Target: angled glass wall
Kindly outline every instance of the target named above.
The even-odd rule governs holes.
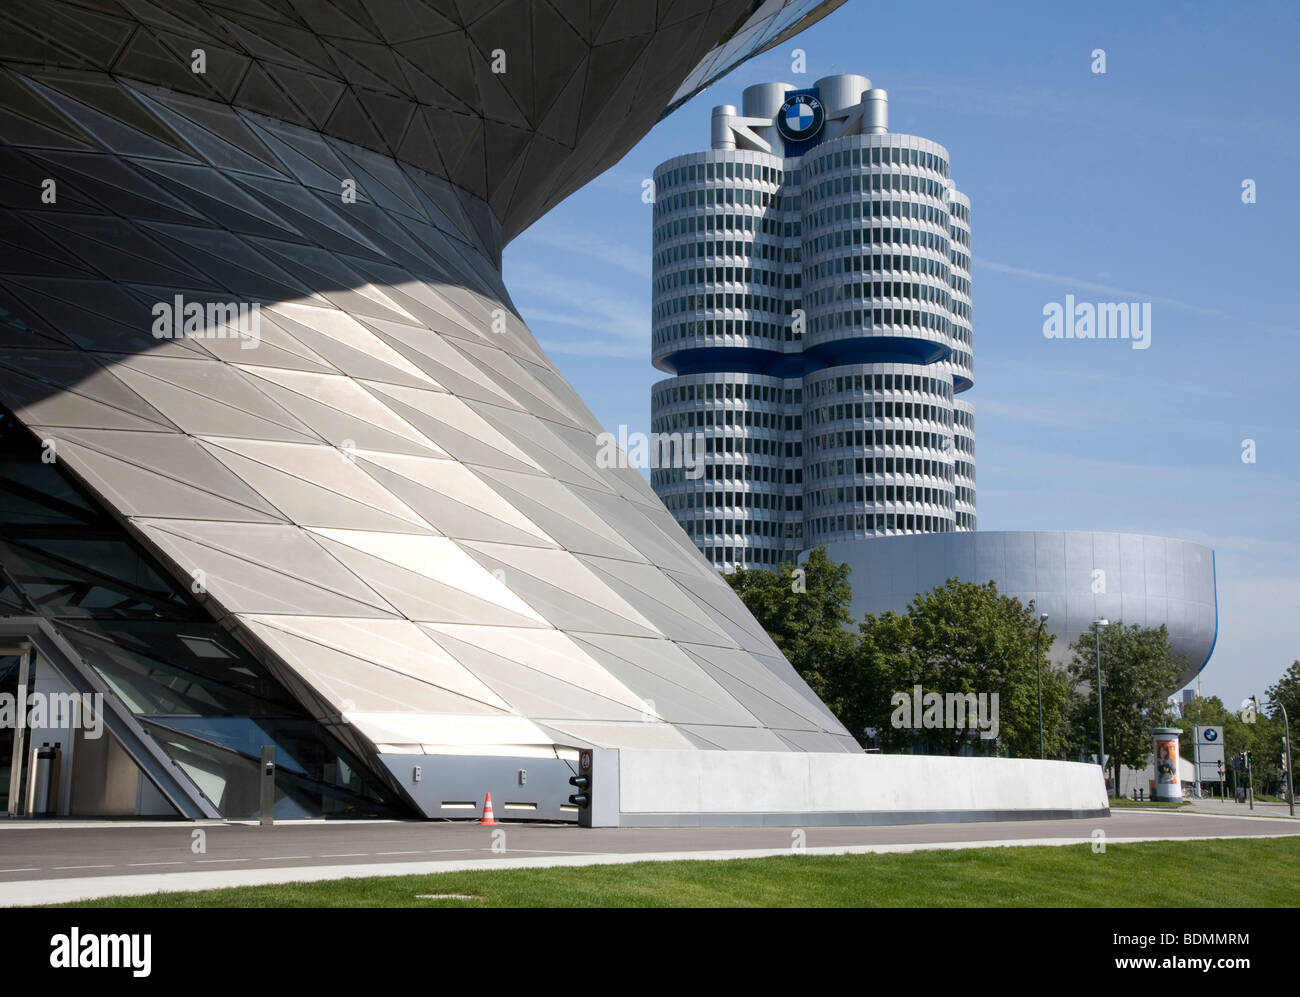
[[[47,620],[226,819],[257,817],[261,746],[276,746],[277,817],[388,817],[409,815],[406,805],[297,704],[281,684],[203,611],[59,466],[57,461],[6,409],[0,408],[0,618],[40,616]],[[0,681],[9,672],[0,658]]]

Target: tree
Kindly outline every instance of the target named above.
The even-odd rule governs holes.
[[[1277,683],[1266,688],[1266,702],[1259,704],[1268,709],[1269,715],[1275,719],[1281,719],[1281,712],[1278,708],[1279,703],[1285,706],[1286,713],[1293,727],[1300,715],[1300,660],[1295,660]]]
[[[1142,767],[1151,751],[1151,728],[1170,725],[1175,717],[1167,699],[1177,682],[1178,666],[1172,653],[1166,627],[1146,628],[1117,621],[1101,629],[1102,703],[1105,745],[1116,788],[1119,784],[1120,766]],[[1081,634],[1071,646],[1073,658],[1068,670],[1075,687],[1087,686],[1087,694],[1075,697],[1072,722],[1079,743],[1094,752],[1097,744],[1096,631]]]
[[[1199,696],[1181,705],[1181,719],[1170,724],[1183,730],[1179,746],[1180,756],[1195,761],[1194,726],[1222,726],[1225,773],[1223,779],[1225,790],[1232,785],[1232,759],[1250,746],[1252,736],[1251,725],[1244,722],[1240,716],[1229,711],[1218,697],[1203,698]],[[1216,776],[1207,782],[1217,782]]]
[[[990,711],[996,695],[998,735],[1002,747],[1011,754],[1036,758],[1039,750],[1036,650],[1039,628],[1032,601],[1027,607],[1017,599],[999,594],[995,583],[979,584],[950,578],[945,585],[916,596],[903,616],[892,612],[867,616],[861,625],[856,668],[867,689],[887,688],[891,693],[912,696],[919,685],[923,697],[929,694],[985,697]],[[869,718],[868,723],[879,730],[885,747],[897,749],[919,741],[926,746],[955,755],[971,740],[969,728],[937,727],[920,733],[894,726],[892,704],[882,701],[862,702],[855,690],[845,689],[846,711]],[[1063,719],[1069,691],[1064,676],[1045,661],[1053,636],[1042,633],[1042,681],[1044,736],[1050,754],[1058,755],[1064,750]]]
[[[852,653],[856,638],[847,627],[851,620],[849,609],[851,594],[849,565],[830,561],[823,546],[811,552],[801,566],[786,561],[775,571],[742,568],[724,576],[773,641],[815,693],[836,714],[834,685]]]
[[[1252,751],[1256,792],[1285,793],[1285,771],[1282,765],[1285,730],[1281,706],[1285,706],[1294,742],[1297,729],[1297,715],[1300,711],[1300,661],[1294,661],[1277,682],[1266,688],[1265,696],[1259,703],[1259,709],[1252,723],[1241,722],[1246,732],[1246,747]],[[1294,764],[1297,755],[1293,747],[1290,758]]]
[[[875,730],[885,751],[898,750],[910,742],[906,736],[891,727],[890,695],[901,687],[896,676],[907,671],[906,659],[913,642],[910,619],[889,611],[879,617],[868,614],[862,623],[847,667],[836,675],[834,703],[827,703],[851,731]]]
[[[1180,740],[1180,755],[1194,760],[1193,727],[1222,725],[1224,729],[1225,782],[1234,786],[1233,761],[1244,751],[1251,751],[1253,759],[1253,774],[1256,791],[1262,793],[1284,788],[1284,778],[1281,763],[1283,727],[1280,711],[1275,710],[1271,715],[1261,710],[1251,718],[1243,711],[1235,712],[1229,711],[1218,697],[1196,698],[1182,705],[1182,719],[1172,724],[1184,730]],[[1274,686],[1269,688],[1270,697],[1278,687]],[[1244,780],[1244,771],[1238,775]]]
[[[1244,735],[1245,748],[1253,754],[1252,771],[1255,793],[1277,794],[1280,790],[1282,776],[1281,761],[1283,729],[1280,712],[1273,717],[1261,710],[1252,722],[1247,722],[1244,718],[1237,720]]]

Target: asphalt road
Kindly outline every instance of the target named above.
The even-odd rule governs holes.
[[[0,903],[5,902],[4,886],[35,881],[225,870],[381,865],[399,874],[401,865],[464,860],[503,861],[545,857],[566,858],[678,854],[788,850],[793,843],[792,828],[666,828],[582,829],[572,826],[504,824],[495,839],[492,828],[457,823],[385,822],[284,823],[271,828],[223,823],[36,825],[0,821]],[[1091,820],[1022,821],[805,829],[803,842],[809,850],[862,846],[928,847],[986,842],[1082,840],[1101,828],[1109,841],[1140,838],[1250,837],[1264,835],[1300,835],[1300,821],[1274,819],[1115,810],[1110,817]]]

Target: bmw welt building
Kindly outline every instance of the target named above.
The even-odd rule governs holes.
[[[403,5],[275,0],[249,5],[197,1],[173,12],[149,4],[34,1],[0,13],[6,42],[0,71],[0,701],[24,705],[0,730],[0,807],[9,814],[473,817],[490,791],[500,816],[600,823],[819,823],[1105,813],[1106,802],[1096,767],[993,759],[894,760],[868,756],[803,682],[637,472],[598,464],[600,424],[538,346],[501,282],[501,248],[562,198],[614,163],[658,118],[747,57],[782,42],[836,3],[737,0],[686,3],[421,0]],[[274,794],[262,796],[270,759]]]

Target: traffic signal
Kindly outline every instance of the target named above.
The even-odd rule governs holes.
[[[590,807],[591,797],[590,793],[591,781],[590,775],[583,774],[570,777],[568,781],[570,785],[575,787],[579,791],[568,796],[568,803],[583,809]]]

